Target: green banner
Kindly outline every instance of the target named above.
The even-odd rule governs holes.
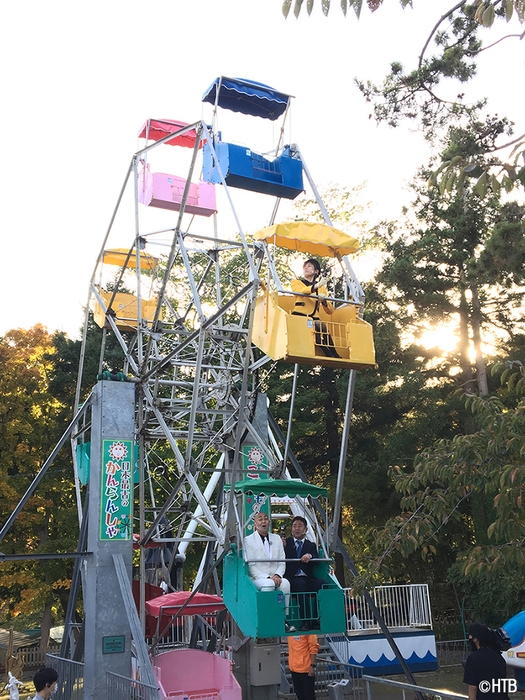
[[[103,440],[102,449],[101,492],[101,519],[100,540],[131,540],[132,534],[133,483],[132,478],[133,441],[114,439],[110,440]]]

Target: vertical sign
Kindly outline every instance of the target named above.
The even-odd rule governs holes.
[[[269,497],[256,494],[256,485],[258,480],[268,479],[268,467],[267,458],[262,449],[256,445],[245,443],[242,447],[242,457],[243,473],[246,479],[253,480],[254,484],[254,494],[246,494],[244,503],[245,529],[244,536],[248,535],[254,532],[253,522],[253,518],[257,512],[262,511],[270,516],[270,501]]]
[[[267,458],[262,449],[256,445],[245,443],[242,447],[242,469],[246,479],[254,480],[264,479],[268,479],[268,465]]]
[[[100,540],[130,540],[132,536],[132,516],[133,494],[132,472],[133,450],[133,440],[102,439],[101,502]]]

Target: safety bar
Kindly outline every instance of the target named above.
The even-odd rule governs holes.
[[[288,559],[268,559],[256,558],[258,559],[247,560],[243,560],[248,563],[263,562],[274,562],[278,563],[285,562],[300,562],[305,563],[300,558]],[[313,558],[307,563],[314,562],[312,563],[323,562],[328,562],[332,563],[334,559],[330,558]]]
[[[363,305],[359,302],[346,299],[339,298],[322,295],[322,300],[327,300],[333,302],[338,302],[344,305],[353,305],[359,307]],[[278,290],[279,295],[293,296],[302,297],[310,299],[315,299],[319,297],[315,294],[306,294],[298,292],[294,292],[289,290]]]

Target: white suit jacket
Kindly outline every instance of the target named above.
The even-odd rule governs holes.
[[[285,555],[281,537],[272,533],[268,533],[270,545],[270,558],[268,555],[259,533],[255,532],[244,539],[244,559],[249,562],[249,574],[252,579],[257,579],[264,578],[277,574],[283,577],[285,569]],[[283,560],[278,562],[266,561],[251,561],[261,559],[268,559]]]

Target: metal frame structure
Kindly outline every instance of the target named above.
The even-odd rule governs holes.
[[[137,440],[139,444],[139,513],[135,531],[139,533],[140,546],[144,548],[154,539],[169,544],[179,558],[183,559],[190,543],[200,542],[214,549],[217,556],[236,531],[233,509],[223,503],[223,486],[241,478],[241,445],[245,441],[259,445],[264,453],[270,475],[286,476],[290,433],[283,448],[284,458],[274,434],[269,439],[253,419],[258,393],[258,375],[269,360],[256,354],[251,345],[252,308],[258,291],[260,266],[267,263],[274,274],[272,256],[265,242],[251,246],[243,232],[234,207],[232,193],[224,180],[223,186],[239,230],[234,238],[219,237],[216,216],[211,236],[183,228],[184,209],[201,142],[213,143],[213,136],[204,122],[197,122],[172,133],[138,151],[133,156],[90,283],[90,294],[105,312],[100,368],[104,368],[105,335],[109,331],[116,337],[124,357],[123,370],[137,386]],[[138,170],[145,155],[166,141],[193,131],[197,133],[186,188],[174,227],[153,232],[141,229],[139,205],[135,195],[135,229],[132,243],[109,302],[102,297],[99,279],[103,255],[127,185],[138,180]],[[141,263],[145,245],[152,249],[158,237],[164,240],[167,232],[171,235],[167,263],[159,275],[155,315],[150,321],[137,320],[134,332],[124,330],[111,306],[121,284],[130,284],[125,269],[133,265],[136,281],[135,292],[140,320],[144,279]],[[344,260],[344,275],[348,298],[362,304],[364,296],[348,260]],[[299,150],[294,147],[326,223],[331,221]],[[343,443],[342,464],[346,461],[347,433]],[[89,324],[89,303],[85,319],[84,342]],[[349,391],[352,396],[354,371],[350,371]],[[230,514],[220,523],[220,508]],[[278,210],[275,205],[269,224],[273,223]],[[351,415],[351,401],[347,406],[347,425]],[[81,368],[77,392],[80,401]],[[87,438],[84,432],[72,442]],[[289,412],[293,415],[294,395]]]

